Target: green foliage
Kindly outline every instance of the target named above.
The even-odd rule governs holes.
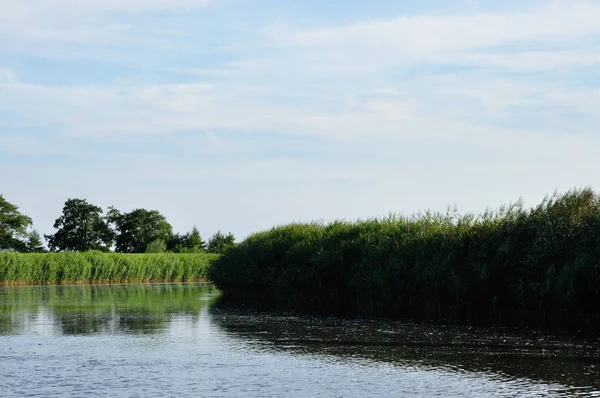
[[[172,236],[172,227],[167,221],[165,217],[156,210],[136,209],[128,213],[122,214],[115,209],[111,208],[108,213],[108,220],[114,226],[114,230],[116,237],[116,251],[123,253],[144,253],[148,245],[157,240],[168,242]]]
[[[40,254],[20,253],[0,253],[0,285],[5,284],[29,285],[44,284],[107,283],[180,282],[190,282],[207,281],[208,270],[212,263],[218,256],[207,254],[134,254],[104,253],[97,251],[92,251],[81,253],[44,253]]]
[[[103,211],[100,207],[93,205],[82,199],[68,199],[63,208],[63,214],[55,221],[54,228],[59,230],[54,234],[45,236],[52,251],[73,251],[104,250],[112,244],[114,236],[102,216]]]
[[[193,227],[192,231],[187,238],[186,245],[187,249],[205,249],[206,247],[206,242],[202,239],[198,230],[196,227]]]
[[[206,243],[201,237],[199,232],[195,226],[191,233],[181,234],[174,234],[169,241],[167,246],[167,250],[177,253],[198,253],[206,251]]]
[[[8,250],[9,251],[21,251],[26,250],[27,228],[32,225],[32,219],[20,213],[17,206],[10,203],[0,194],[0,251]]]
[[[336,222],[326,225],[320,223],[287,225],[252,235],[225,252],[211,269],[210,278],[230,299],[265,304],[302,311],[350,316],[378,316],[487,325],[540,327],[548,329],[597,333],[600,326],[600,197],[587,189],[551,196],[534,209],[526,209],[519,203],[480,215],[434,214],[429,212],[408,218],[394,216],[355,222]]]
[[[156,239],[156,240],[150,243],[146,248],[145,254],[146,253],[162,253],[166,252],[167,248],[167,246],[164,240],[160,239]]]
[[[33,230],[29,233],[28,233],[26,245],[26,251],[30,253],[41,253],[46,251],[45,246],[44,248],[43,242],[40,235],[36,230]]]
[[[226,235],[222,234],[221,231],[217,231],[208,241],[207,250],[209,253],[222,254],[226,252],[227,250],[235,245],[235,238],[233,234],[229,233]]]

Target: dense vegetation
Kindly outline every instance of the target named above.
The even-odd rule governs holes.
[[[128,213],[123,213],[111,206],[105,214],[101,208],[88,202],[84,199],[68,199],[64,205],[61,216],[57,218],[53,226],[57,230],[54,234],[44,235],[51,252],[84,252],[94,250],[106,252],[114,251],[122,253],[199,253],[206,252],[220,254],[236,243],[232,233],[225,235],[218,230],[206,243],[201,237],[196,226],[190,232],[182,234],[174,233],[172,227],[164,216],[159,211],[137,208]],[[18,207],[6,200],[0,194],[0,251],[39,253],[46,251],[40,235],[36,230],[32,229],[32,219],[18,211]]]
[[[6,251],[37,252],[43,250],[43,245],[39,234],[36,230],[27,231],[32,226],[32,222],[31,218],[19,212],[19,207],[9,202],[0,193],[0,251]]]
[[[45,236],[52,251],[77,251],[102,250],[108,247],[114,238],[113,233],[101,215],[102,211],[100,207],[90,204],[86,200],[80,199],[68,199],[63,208],[63,213],[55,222],[53,227],[59,230],[54,234]]]
[[[218,255],[202,253],[194,254],[128,254],[93,252],[77,253],[20,253],[0,252],[0,284],[21,284],[25,285],[38,284],[111,283],[154,282],[190,282],[207,281],[209,265]]]
[[[379,316],[487,325],[540,327],[546,329],[598,333],[600,324],[600,197],[588,189],[548,197],[536,208],[526,209],[519,203],[480,215],[432,214],[351,222],[340,221],[327,225],[317,223],[287,225],[252,235],[226,252],[211,268],[210,278],[230,299],[310,312],[352,316]]]

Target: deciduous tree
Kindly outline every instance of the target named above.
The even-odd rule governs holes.
[[[101,208],[89,203],[83,199],[68,199],[63,208],[63,214],[55,221],[54,228],[58,230],[54,235],[45,235],[51,251],[69,251],[108,250],[112,244],[114,237],[106,222],[102,216],[103,212]]]
[[[22,251],[26,250],[27,228],[32,225],[32,219],[18,211],[18,206],[10,203],[0,194],[0,250]]]
[[[144,253],[149,245],[154,241],[161,240],[168,243],[172,236],[172,227],[163,215],[156,210],[136,209],[128,213],[120,213],[117,209],[111,208],[108,213],[108,219],[113,227],[113,231],[116,237],[116,251],[126,253]]]

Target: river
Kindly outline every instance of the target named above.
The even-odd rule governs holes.
[[[554,338],[533,332],[525,334],[498,330],[420,325],[398,322],[360,321],[267,314],[220,304],[218,291],[208,284],[153,284],[149,285],[118,285],[15,287],[0,288],[0,396],[79,397],[360,397],[483,397],[600,396],[600,349],[597,341],[572,341]]]

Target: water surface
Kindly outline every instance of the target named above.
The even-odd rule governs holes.
[[[467,328],[423,326],[397,322],[361,321],[269,315],[226,307],[218,303],[218,292],[208,284],[158,284],[152,285],[66,286],[0,288],[0,396],[85,396],[294,397],[359,397],[368,396],[401,397],[475,397],[600,396],[599,349],[597,342],[565,341],[533,333],[526,336],[506,332]]]

